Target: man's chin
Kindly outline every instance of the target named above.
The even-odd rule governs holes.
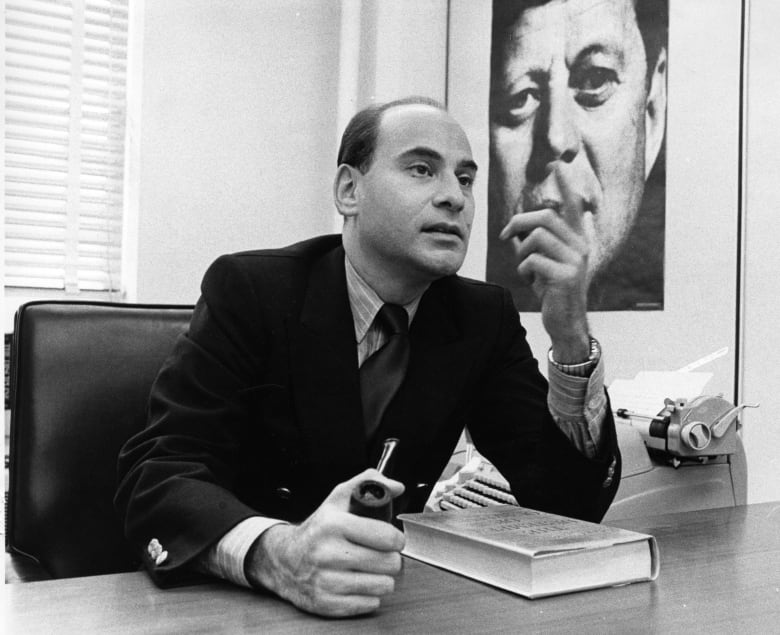
[[[610,242],[599,242],[596,244],[591,243],[588,266],[588,283],[590,284],[607,270],[612,262],[618,255],[625,245],[627,234],[623,234],[618,240],[614,240]]]
[[[422,264],[425,271],[432,279],[436,279],[455,274],[459,271],[465,258],[465,253],[453,252],[446,252],[428,255]]]

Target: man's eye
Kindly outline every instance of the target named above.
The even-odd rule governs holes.
[[[571,74],[570,85],[575,91],[575,98],[580,105],[587,107],[597,107],[606,102],[614,93],[619,82],[616,72],[611,69],[600,67],[587,67]]]
[[[500,125],[510,127],[514,127],[519,125],[531,117],[538,108],[541,101],[541,91],[536,87],[524,89],[510,96],[499,108],[495,118]]]
[[[413,176],[417,177],[428,176],[432,176],[432,170],[428,165],[424,164],[414,164],[409,168]]]
[[[474,183],[474,176],[467,174],[462,174],[458,176],[458,178],[460,183],[464,188],[471,189]]]

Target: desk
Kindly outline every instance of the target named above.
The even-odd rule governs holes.
[[[76,633],[313,632],[322,633],[369,632],[522,632],[620,633],[635,632],[780,633],[780,502],[613,521],[613,525],[656,535],[661,553],[660,577],[655,581],[534,600],[528,600],[408,559],[395,591],[376,614],[348,620],[324,620],[302,613],[282,601],[220,582],[158,591],[143,572],[4,586],[6,633]]]

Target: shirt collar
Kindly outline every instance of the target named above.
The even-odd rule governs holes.
[[[365,337],[377,314],[384,302],[355,269],[349,259],[345,255],[345,265],[347,288],[355,328],[356,342],[360,343]],[[422,296],[422,294],[403,306],[409,316],[410,325],[414,318]]]

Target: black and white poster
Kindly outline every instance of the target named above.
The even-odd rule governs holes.
[[[463,275],[500,283],[512,289],[533,351],[544,351],[550,345],[532,291],[496,252],[497,234],[509,215],[544,205],[582,214],[590,242],[592,284],[589,307],[589,327],[608,357],[607,382],[646,370],[676,370],[724,349],[728,350],[705,368],[715,373],[706,390],[730,396],[734,390],[737,349],[734,322],[739,300],[740,130],[742,54],[741,3],[726,0],[495,0],[488,2],[450,0],[446,105],[464,126],[480,169],[475,190],[476,214]]]
[[[539,311],[539,303],[530,286],[517,276],[513,241],[505,242],[497,237],[512,215],[544,208],[580,215],[590,251],[588,267],[590,282],[588,305],[591,311],[640,310],[664,310],[665,193],[666,189],[665,156],[668,50],[668,0],[569,0],[565,2],[532,0],[493,0],[490,57],[488,217],[486,278],[510,289],[520,312]]]

